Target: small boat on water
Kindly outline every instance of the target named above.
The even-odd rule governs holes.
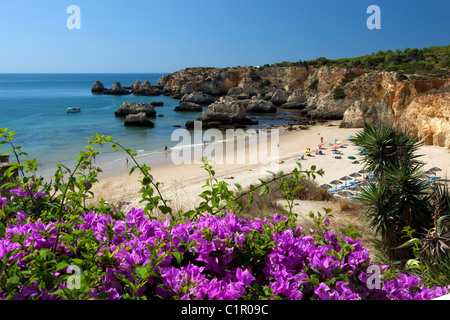
[[[81,112],[81,108],[77,107],[70,107],[66,109],[66,112],[69,113],[77,113]]]

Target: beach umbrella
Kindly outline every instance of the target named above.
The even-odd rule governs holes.
[[[353,138],[353,136],[349,135],[348,138]]]
[[[342,143],[342,141],[338,140],[340,141],[335,142],[338,144]]]
[[[343,176],[345,177],[341,177],[339,180],[345,181],[345,185],[346,183],[346,181],[351,180],[352,180],[352,178],[348,176]]]
[[[320,188],[328,188],[326,189],[332,188],[332,186],[328,184],[324,184],[320,185]]]
[[[356,160],[355,159],[357,158],[353,156],[349,156],[348,159]]]
[[[359,170],[358,173],[365,174],[363,173],[367,173],[369,172],[365,169],[361,169],[363,170]]]
[[[351,174],[348,176],[355,178],[356,181],[356,177],[360,177],[362,175],[356,172]]]
[[[318,146],[323,146],[324,144],[325,143],[322,143],[318,144]]]
[[[436,174],[436,172],[442,171],[442,169],[438,167],[434,167],[429,170],[432,171],[435,176]]]
[[[341,184],[342,182],[339,180],[334,180],[329,183],[332,184],[336,186],[337,189],[337,185]]]
[[[351,185],[353,186],[349,187],[349,191],[350,190],[358,192],[362,190],[362,189],[361,185]]]
[[[353,193],[352,193],[348,191],[344,191],[337,193],[342,196],[347,197],[353,196]]]

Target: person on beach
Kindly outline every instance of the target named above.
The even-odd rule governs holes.
[[[128,162],[129,162],[127,157],[126,160],[126,165],[128,169]]]
[[[165,151],[169,150],[168,149],[167,145],[165,145]]]

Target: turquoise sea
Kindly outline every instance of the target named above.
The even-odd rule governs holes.
[[[164,153],[164,146],[172,147],[177,145],[180,141],[171,141],[172,132],[177,129],[174,125],[179,125],[184,128],[185,121],[198,118],[199,113],[172,111],[180,102],[167,96],[137,96],[131,95],[119,96],[91,94],[91,88],[95,81],[99,80],[108,88],[116,81],[120,81],[122,86],[130,86],[138,79],[142,82],[148,80],[155,85],[163,74],[150,73],[142,74],[0,74],[0,127],[15,131],[18,139],[15,143],[22,146],[22,150],[38,160],[41,170],[53,168],[56,163],[72,165],[79,154],[79,150],[85,149],[88,139],[95,133],[103,134],[121,142],[125,146],[136,151],[140,154]],[[123,126],[123,119],[114,117],[114,112],[124,102],[147,102],[160,101],[164,102],[164,107],[155,107],[157,113],[165,115],[151,120],[155,122],[155,128],[131,128]],[[290,117],[289,111],[280,110],[276,115],[255,115],[251,117],[259,120],[259,128],[284,121],[285,117]],[[124,158],[124,153],[113,152],[108,148],[102,148],[101,160],[109,161]],[[81,107],[81,113],[71,114],[66,113],[67,107]],[[4,145],[0,150],[5,151]]]

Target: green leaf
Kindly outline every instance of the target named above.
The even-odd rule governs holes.
[[[317,278],[303,278],[300,280],[303,280],[311,282],[313,285],[314,286],[318,286],[320,284],[320,280]]]
[[[66,261],[61,261],[63,262],[59,262],[56,267],[56,270],[60,270],[64,268],[69,266],[70,264]]]
[[[171,213],[172,211],[172,209],[171,208],[167,206],[161,205],[162,206],[158,206],[158,207],[163,214]]]
[[[147,277],[147,271],[145,267],[139,266],[140,267],[136,267],[134,271],[135,271],[136,275],[141,279],[146,279]]]
[[[182,253],[177,251],[173,252],[172,253],[172,254],[175,258],[176,259],[178,264],[180,264],[182,261],[184,257]]]
[[[0,237],[5,237],[6,233],[6,229],[5,225],[1,222],[0,223]]]
[[[71,260],[74,264],[75,264],[79,266],[81,266],[83,264],[83,260],[76,258]]]
[[[267,195],[269,191],[269,189],[267,185],[265,185],[261,188],[260,193],[260,195],[261,197]]]
[[[110,297],[111,295],[111,293],[107,292],[102,292],[96,296],[95,299],[98,300],[103,300]]]

